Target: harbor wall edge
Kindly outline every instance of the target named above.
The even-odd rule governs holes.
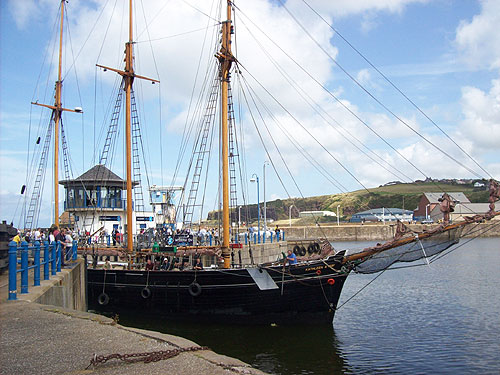
[[[63,269],[62,272],[55,276],[51,276],[49,284],[39,290],[34,289],[29,293],[35,295],[30,301],[45,305],[50,305],[80,311],[87,311],[86,282],[86,274],[85,263],[83,259],[78,259],[73,267],[69,269]]]

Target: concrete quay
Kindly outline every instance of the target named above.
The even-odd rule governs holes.
[[[110,360],[106,363],[88,367],[93,356],[107,356],[115,353],[120,354],[146,353],[200,346],[181,337],[121,326],[111,319],[103,316],[86,312],[84,273],[84,261],[79,259],[48,280],[42,281],[40,286],[33,287],[33,271],[29,276],[29,293],[20,294],[20,280],[18,280],[18,292],[16,301],[8,301],[8,273],[0,274],[0,374],[10,375],[19,374],[160,374],[243,374],[255,375],[264,373],[236,359],[217,354],[210,350],[183,352],[171,358],[149,363],[140,362],[129,363],[116,359]]]
[[[265,374],[236,359],[217,354],[210,350],[204,350],[181,353],[174,357],[156,362],[146,363],[127,363],[117,359],[111,360],[103,364],[88,367],[94,355],[126,354],[152,352],[199,346],[186,339],[156,332],[124,327],[118,324],[111,319],[95,314],[23,301],[2,302],[0,306],[0,374],[112,374],[139,374],[143,375],[172,374],[226,374]]]

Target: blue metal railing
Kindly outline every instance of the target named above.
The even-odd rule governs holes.
[[[43,268],[43,280],[49,280],[49,269],[52,276],[57,274],[56,273],[61,271],[62,257],[62,245],[58,243],[49,244],[47,240],[43,244],[43,262],[40,256],[42,249],[40,242],[36,241],[31,246],[24,240],[19,247],[15,241],[9,242],[9,293],[8,300],[17,300],[17,273],[21,273],[21,294],[28,294],[28,280],[29,270],[33,269],[34,286],[40,286],[40,274],[42,266]],[[66,253],[64,257],[64,261],[77,260],[77,241],[73,241],[71,248]],[[30,250],[33,255],[33,266],[28,265],[29,256],[28,256]],[[20,263],[20,268],[17,267]]]
[[[253,240],[254,245],[255,244],[259,243],[266,243],[266,239],[269,239],[271,243],[276,242],[285,241],[285,232],[281,231],[277,233],[271,231],[269,237],[266,237],[266,236],[265,232],[262,232],[259,237],[258,233],[251,233],[253,234],[244,233],[244,244],[247,245]]]

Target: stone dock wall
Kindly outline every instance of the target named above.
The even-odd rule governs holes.
[[[80,311],[87,311],[86,271],[85,267],[85,263],[83,259],[78,259],[71,268],[63,268],[59,273],[50,276],[50,280],[41,281],[41,285],[35,287],[30,284],[28,294],[17,294],[18,300],[37,303],[45,305],[50,305]]]
[[[290,242],[294,240],[313,240],[319,238],[327,238],[331,241],[375,241],[388,240],[394,237],[396,230],[396,224],[375,225],[367,224],[365,225],[315,226],[297,227],[283,227],[280,229],[285,231],[287,241]],[[476,236],[485,237],[500,237],[500,221],[495,220],[490,222],[471,225],[464,231],[465,237],[472,237]],[[414,231],[421,232],[425,229],[429,230],[435,227],[437,224],[432,225],[412,224],[408,227]]]
[[[268,240],[266,243],[246,245],[244,245],[241,251],[242,264],[252,264],[249,249],[252,249],[253,263],[256,264],[271,262],[276,261],[277,259],[282,257],[282,253],[286,254],[287,250],[287,241],[283,241],[270,243]],[[238,252],[235,248],[235,263],[238,264],[239,262]]]

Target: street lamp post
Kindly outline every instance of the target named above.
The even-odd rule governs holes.
[[[291,210],[293,206],[294,208],[294,205],[290,205],[289,208],[289,227],[291,227]]]
[[[260,244],[260,208],[259,189],[259,178],[255,172],[252,176],[252,179],[251,177],[250,182],[256,182],[257,184],[257,197],[258,215],[258,241]]]
[[[339,226],[339,211],[340,205],[337,205],[337,226]]]
[[[266,164],[269,165],[269,161],[265,161],[263,165],[263,190],[264,210],[264,236],[266,235],[267,231],[267,216],[266,197],[266,177],[265,170]]]

